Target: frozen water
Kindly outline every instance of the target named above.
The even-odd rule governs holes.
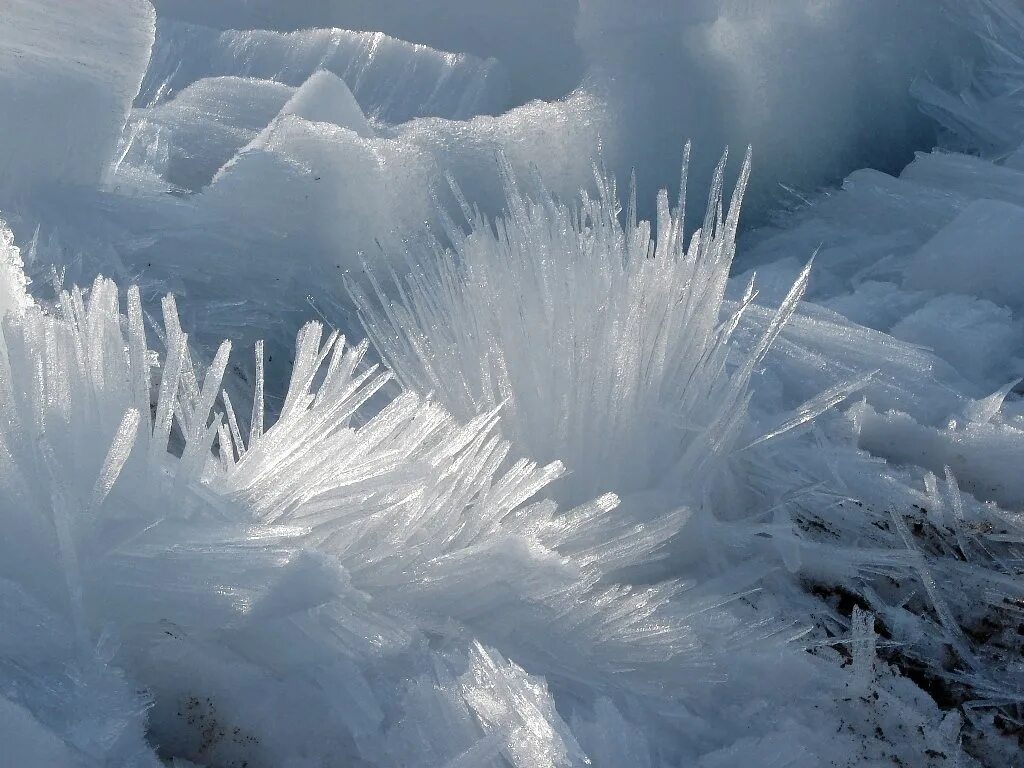
[[[221,28],[265,29],[289,31],[328,26],[348,29],[380,31],[390,36],[442,50],[470,53],[481,59],[496,57],[509,70],[512,104],[520,105],[536,98],[548,100],[560,98],[576,87],[583,71],[582,55],[573,38],[579,0],[519,0],[510,3],[497,0],[433,0],[430,4],[400,0],[305,0],[301,3],[272,0],[219,0],[215,4],[202,0],[158,0],[154,3],[162,16]]]
[[[780,0],[768,3],[727,0],[617,2],[613,0],[589,0],[580,4],[579,38],[589,64],[591,85],[606,96],[620,126],[620,143],[608,142],[620,178],[635,166],[648,193],[675,180],[667,172],[683,138],[691,138],[704,159],[695,165],[693,179],[704,187],[713,172],[709,158],[724,146],[755,145],[761,159],[748,196],[748,223],[761,223],[771,208],[799,202],[800,196],[837,182],[852,170],[866,166],[894,172],[910,159],[914,149],[932,147],[934,131],[908,96],[912,82],[927,75],[941,85],[951,81],[951,58],[970,48],[971,42],[948,19],[942,3],[929,0],[841,0],[825,3],[802,0]]]
[[[580,2],[158,0],[159,20],[142,0],[0,1],[0,316],[0,741],[17,765],[140,767],[519,766],[1010,766],[1019,758],[1021,655],[1024,363],[1021,278],[1024,16],[1011,0]],[[713,163],[723,144],[750,143],[757,163]],[[684,136],[697,141],[680,180]]]
[[[383,765],[414,753],[434,764],[584,765],[586,755],[555,703],[560,695],[576,700],[581,724],[596,691],[628,700],[641,718],[618,751],[637,751],[655,734],[680,755],[726,748],[729,731],[713,725],[707,746],[687,742],[664,711],[679,695],[662,689],[666,679],[711,726],[723,701],[690,696],[683,683],[702,681],[720,664],[763,664],[761,653],[783,663],[788,684],[806,686],[822,673],[799,648],[786,648],[776,630],[727,607],[714,580],[684,595],[671,583],[632,588],[609,581],[624,566],[643,560],[656,540],[621,538],[610,495],[556,515],[554,503],[534,498],[563,473],[560,464],[503,463],[510,447],[498,437],[494,412],[460,424],[435,404],[403,394],[362,425],[352,423],[357,410],[388,378],[359,364],[367,345],[351,346],[312,323],[297,338],[292,381],[278,420],[264,430],[241,423],[218,393],[228,359],[226,343],[205,372],[195,367],[171,297],[163,301],[166,356],[150,354],[138,292],[129,291],[124,319],[115,285],[99,279],[88,292],[64,293],[54,316],[33,308],[8,325],[13,378],[3,392],[5,471],[0,507],[6,530],[0,575],[16,579],[4,608],[5,644],[22,643],[16,668],[0,667],[5,687],[23,677],[14,703],[37,719],[47,714],[48,680],[74,645],[103,659],[81,701],[101,704],[68,740],[98,758],[126,765],[152,765],[152,753],[137,750],[143,695],[153,701],[148,728],[163,757],[277,766],[299,758],[318,766],[340,756]],[[792,734],[809,754],[831,754],[832,747],[812,735],[837,716],[822,696],[822,715],[796,708],[789,714],[807,722]],[[52,626],[68,625],[46,643],[28,642],[47,614]],[[94,718],[121,716],[119,740],[97,740],[109,727]],[[749,684],[743,676],[721,690],[728,699],[742,700]],[[152,418],[150,369],[157,361],[161,371]],[[519,657],[519,664],[469,638],[476,636]],[[597,717],[626,721],[602,698]],[[37,388],[23,386],[33,371],[43,371]],[[181,457],[164,453],[169,436]],[[42,437],[26,440],[26,423]],[[129,692],[124,674],[144,693]]]
[[[84,0],[70,4],[56,0],[3,0],[0,36],[0,134],[0,201],[44,182],[96,184],[103,178],[111,161],[129,108],[138,91],[154,39],[154,12],[147,0]]]
[[[712,474],[708,459],[725,452],[742,427],[747,381],[778,330],[775,320],[765,332],[764,350],[756,348],[732,379],[725,372],[728,342],[745,306],[721,326],[722,304],[749,166],[748,157],[731,204],[722,214],[725,157],[720,165],[702,229],[687,241],[683,229],[684,208],[670,211],[667,195],[660,197],[657,231],[636,219],[634,188],[625,228],[617,221],[618,204],[612,182],[603,178],[598,199],[584,198],[579,208],[532,202],[517,189],[512,169],[505,169],[509,214],[492,225],[486,218],[475,218],[471,235],[450,231],[454,252],[436,252],[429,266],[414,269],[402,288],[403,299],[393,303],[380,287],[374,300],[353,285],[367,332],[405,386],[436,395],[455,413],[464,417],[502,404],[505,430],[512,441],[538,458],[563,458],[572,472],[564,491],[577,501],[604,488],[623,493],[652,488],[674,476],[672,495],[678,499],[683,479]],[[802,293],[805,274],[784,302],[778,323],[791,312]],[[677,403],[674,410],[663,410],[665,402]],[[538,361],[560,361],[556,368]]]
[[[14,243],[13,234],[4,222],[0,219],[0,320],[9,313],[20,314],[32,303],[27,291],[27,281],[24,270],[24,266],[20,250]],[[2,340],[2,332],[0,332],[0,340]]]
[[[349,88],[340,78],[325,70],[318,70],[301,86],[283,107],[282,114],[293,114],[313,122],[326,122],[352,130],[364,138],[372,136],[374,132]]]
[[[385,122],[400,122],[419,116],[438,116],[459,119],[478,114],[499,112],[508,106],[508,78],[498,61],[441,51],[391,38],[379,32],[362,32],[331,28],[311,29],[285,33],[263,30],[219,30],[160,19],[153,58],[139,97],[140,106],[164,98],[202,77],[233,76],[267,79],[298,87],[319,69],[327,69],[346,81],[364,111]]]
[[[926,243],[911,258],[906,277],[908,287],[972,295],[1020,308],[1022,298],[1017,288],[1024,280],[1024,259],[1020,258],[1018,249],[1024,235],[1024,208],[996,200],[981,199],[973,202],[958,214],[956,218]]]
[[[919,99],[924,110],[942,124],[947,134],[946,141],[955,148],[997,159],[1011,155],[1024,141],[1024,105],[1018,85],[1024,72],[1020,56],[1020,41],[1024,26],[1024,14],[1019,5],[1011,0],[968,0],[945,3],[946,9],[963,29],[975,36],[980,50],[966,53],[958,76],[944,87],[930,78],[923,78],[914,84],[913,92]]]
[[[119,156],[121,169],[132,166],[152,170],[176,187],[197,191],[209,183],[218,170],[270,123],[294,94],[295,88],[271,81],[231,77],[203,78],[186,87],[172,99],[152,107],[133,110],[123,135]]]

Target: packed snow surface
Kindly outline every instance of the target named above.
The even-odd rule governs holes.
[[[1024,11],[1015,0],[520,0],[203,0],[0,0],[0,766],[63,768],[413,768],[1014,766],[1024,749]]]

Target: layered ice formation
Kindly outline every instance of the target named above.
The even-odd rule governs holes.
[[[56,1],[3,0],[3,28],[0,32],[0,138],[0,194],[5,200],[26,187],[57,181],[64,184],[96,185],[108,170],[120,133],[147,66],[154,35],[155,14],[147,0],[86,0],[70,4]]]
[[[157,0],[0,0],[0,764],[20,766],[174,768],[488,767],[1013,766],[1021,751],[1024,503],[1024,261],[1024,12],[1011,0],[666,1]]]
[[[364,110],[387,122],[400,122],[419,116],[439,116],[457,119],[504,110],[508,104],[507,76],[498,60],[439,51],[388,37],[380,32],[360,32],[343,29],[314,29],[285,33],[262,30],[218,30],[200,26],[162,21],[158,24],[153,60],[138,98],[141,106],[163,99],[202,77],[237,76],[272,80],[297,87],[319,69],[331,71],[346,81]]]
[[[392,37],[444,51],[463,51],[481,59],[498,58],[509,72],[512,103],[518,105],[537,98],[551,100],[564,96],[578,85],[584,66],[581,53],[573,40],[579,0],[519,0],[507,3],[490,0],[434,0],[428,4],[403,0],[305,0],[301,3],[262,0],[158,0],[154,4],[162,17],[227,29],[266,29],[286,32],[321,27],[331,27],[382,32]]]

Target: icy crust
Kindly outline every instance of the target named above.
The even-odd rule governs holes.
[[[286,33],[263,30],[220,30],[160,18],[153,57],[136,104],[143,106],[164,100],[195,81],[208,77],[231,76],[273,80],[296,88],[321,68],[332,72],[348,84],[364,112],[386,123],[400,123],[415,117],[430,116],[463,119],[479,114],[496,114],[509,107],[507,74],[495,59],[482,60],[466,54],[449,53],[399,40],[378,32],[361,32],[342,29],[310,29]]]
[[[83,0],[69,3],[58,0],[5,0],[0,38],[0,175],[0,198],[9,198],[35,186],[51,183],[94,185],[102,180],[113,157],[118,138],[145,71],[154,37],[155,12],[146,0]]]

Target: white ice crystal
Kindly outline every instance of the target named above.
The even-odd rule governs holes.
[[[15,652],[18,665],[0,668],[3,691],[45,729],[96,758],[148,766],[142,729],[161,755],[209,763],[287,764],[301,753],[314,766],[344,754],[380,766],[415,757],[419,764],[583,765],[587,756],[568,724],[571,713],[586,735],[593,717],[635,724],[621,729],[622,754],[648,750],[688,756],[732,742],[713,714],[742,700],[750,684],[742,677],[720,688],[721,697],[704,701],[696,692],[726,669],[775,660],[788,682],[776,689],[806,696],[821,671],[798,649],[781,646],[783,627],[729,608],[742,575],[704,584],[617,585],[609,578],[642,560],[674,527],[624,537],[610,495],[563,512],[537,496],[563,472],[561,466],[512,461],[493,410],[460,425],[438,405],[412,394],[400,395],[363,424],[352,419],[389,376],[360,364],[365,351],[310,323],[298,336],[291,384],[277,420],[264,428],[260,393],[248,423],[221,389],[230,347],[225,343],[205,371],[196,368],[172,298],[164,299],[163,357],[150,352],[138,291],[129,290],[125,318],[115,284],[99,278],[87,293],[74,289],[61,295],[54,315],[36,306],[6,322],[11,374],[1,393],[4,473],[0,510],[6,531],[0,575],[13,598],[7,642],[24,648],[44,615],[62,644]],[[64,684],[67,655],[81,659],[76,685],[89,715],[76,736],[66,718],[70,704],[46,705],[45,691]],[[708,721],[707,740],[685,739],[668,712],[681,707]],[[811,738],[804,748],[824,755],[830,748]],[[834,717],[826,705],[808,724]],[[577,702],[564,711],[552,694]],[[616,714],[612,699],[627,705],[629,714]],[[410,674],[424,680],[405,693]],[[113,728],[116,741],[98,737]]]
[[[1019,760],[1022,706],[1024,353],[1019,242],[1024,231],[1024,15],[1014,0],[640,0],[372,0],[155,0],[14,0],[0,0],[0,764],[61,768],[582,767],[897,765],[1004,767]],[[720,146],[750,144],[760,160],[752,185],[745,162],[732,198]],[[699,150],[677,193],[650,194],[676,178],[680,137],[694,136]],[[611,179],[638,168],[625,207]],[[684,210],[687,179],[710,203]],[[816,190],[863,164],[837,189]]]
[[[725,156],[717,169],[703,225],[687,242],[684,232],[685,174],[679,207],[670,210],[667,192],[659,196],[657,230],[636,218],[635,188],[623,225],[614,184],[598,172],[598,198],[584,196],[579,206],[543,199],[535,203],[518,190],[512,168],[504,166],[509,211],[494,222],[465,208],[473,230],[468,236],[449,226],[452,251],[436,248],[432,259],[413,264],[394,292],[374,282],[375,295],[368,295],[356,281],[351,284],[368,334],[406,387],[433,394],[462,418],[501,405],[504,434],[530,456],[564,459],[572,474],[561,484],[564,498],[581,500],[605,489],[625,493],[664,487],[674,499],[701,497],[700,479],[715,473],[714,458],[727,456],[744,424],[748,383],[757,365],[800,298],[808,274],[801,276],[750,356],[728,369],[730,338],[753,295],[753,284],[738,309],[725,313],[723,303],[750,163],[748,155],[728,209],[723,203]]]
[[[509,603],[536,601],[538,608],[554,596],[539,591],[544,574],[587,590],[586,569],[546,549],[566,528],[551,521],[552,504],[521,505],[557,473],[522,463],[496,477],[503,445],[488,434],[494,419],[488,417],[462,428],[438,409],[406,397],[358,429],[346,426],[353,412],[386,378],[356,370],[364,347],[349,351],[334,336],[322,351],[316,325],[300,335],[294,386],[278,421],[261,434],[258,426],[236,443],[228,434],[242,435],[235,418],[210,417],[227,360],[227,344],[203,377],[197,377],[171,299],[164,302],[167,353],[151,416],[151,365],[137,291],[128,292],[128,318],[120,316],[115,285],[99,279],[86,296],[77,290],[62,295],[57,317],[33,307],[7,325],[12,374],[3,387],[3,521],[11,536],[4,539],[3,584],[20,604],[5,604],[6,647],[23,643],[44,614],[76,657],[114,678],[91,685],[116,685],[121,665],[157,701],[149,727],[162,749],[183,749],[180,756],[213,761],[251,753],[255,764],[279,765],[293,753],[301,728],[360,730],[380,720],[394,682],[363,693],[372,697],[346,715],[328,708],[311,724],[308,714],[275,725],[234,698],[273,670],[293,669],[277,696],[297,696],[314,682],[301,671],[311,647],[321,656],[320,683],[343,671],[418,652],[416,612],[439,633],[455,612],[472,619],[471,601],[442,602],[436,588],[448,578],[468,579],[474,558],[491,562],[489,547],[512,547],[510,568],[534,563],[538,582]],[[68,703],[41,700],[46,688],[62,684],[65,649],[36,644],[30,658],[19,651],[0,667],[12,707],[28,707],[41,724],[96,759],[120,762],[133,737],[139,740],[144,698],[91,711],[79,737],[70,732]],[[222,659],[219,673],[193,657],[191,670],[174,660],[184,652]],[[498,712],[469,718],[470,733],[481,739]],[[516,764],[534,765],[531,749],[515,739]],[[82,678],[82,708],[102,703]],[[332,739],[321,739],[310,757],[343,748]],[[297,550],[314,542],[325,555],[311,559]],[[181,458],[165,453],[173,425]],[[98,728],[125,733],[117,739],[98,740]],[[493,664],[487,652],[479,648],[472,663]],[[310,388],[321,363],[328,363],[318,387]],[[355,620],[370,634],[351,635]],[[555,605],[572,612],[573,597]],[[548,703],[541,718],[557,717]]]

